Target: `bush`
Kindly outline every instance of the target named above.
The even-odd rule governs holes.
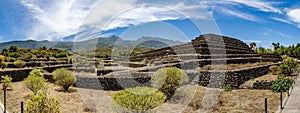
[[[156,71],[151,79],[152,85],[154,87],[158,89],[166,95],[169,100],[173,95],[180,84],[188,82],[188,78],[189,79],[186,73],[182,71],[182,70],[175,67],[166,67],[168,68],[163,68]]]
[[[37,93],[35,96],[34,94],[30,96],[31,97],[27,100],[26,107],[26,113],[61,113],[60,109],[60,105],[59,101],[55,98],[51,96],[50,97],[45,93]]]
[[[195,70],[197,71],[201,71],[203,69],[200,67],[196,67]]]
[[[269,67],[270,72],[274,75],[277,75],[278,73],[278,66],[274,65]]]
[[[44,74],[42,73],[47,72],[45,70],[41,69],[36,69],[32,70],[29,74],[29,76],[42,77],[44,77]]]
[[[39,92],[43,92],[47,90],[48,88],[46,81],[43,77],[31,76],[27,76],[29,77],[25,78],[24,82],[25,86],[31,90],[31,92],[32,90],[34,94],[37,94]]]
[[[33,91],[34,94],[37,94],[39,91],[43,92],[47,90],[48,88],[48,84],[47,86],[46,80],[43,75],[43,70],[41,69],[35,69],[31,71],[28,77],[24,79],[24,83],[26,87],[30,89],[32,91]]]
[[[5,60],[5,56],[1,55],[0,56],[0,62],[4,62]]]
[[[20,68],[24,67],[26,63],[26,62],[22,60],[18,60],[14,62],[14,65]]]
[[[13,89],[11,82],[12,82],[12,78],[7,75],[5,76],[1,76],[2,79],[1,82],[2,85],[4,90],[6,90],[8,88]]]
[[[285,77],[284,75],[280,75],[277,80],[273,82],[271,87],[272,91],[277,92],[283,92],[288,91],[291,86],[293,82],[291,79],[289,79],[285,78]]]
[[[58,53],[59,54],[55,57],[59,58],[63,58],[68,57],[69,53],[67,52],[62,52]]]
[[[127,112],[132,113],[132,112],[149,110],[155,108],[160,105],[163,104],[166,99],[166,97],[163,93],[158,90],[154,88],[144,87],[137,87],[133,88],[130,88],[120,91],[114,95],[112,96],[114,104],[113,108],[115,111],[116,112]],[[125,107],[125,109],[120,108],[123,107]],[[120,107],[117,105],[122,106]]]
[[[279,66],[279,70],[280,70],[282,74],[289,75],[291,75],[296,69],[299,65],[297,60],[296,60],[292,58],[288,58],[286,59],[282,62],[281,63]]]
[[[12,53],[8,53],[8,57],[16,58],[20,57],[19,53],[17,52],[10,52]]]
[[[3,62],[0,63],[0,68],[4,69],[9,65],[7,63]]]
[[[232,88],[231,84],[227,84],[223,86],[224,91],[227,92],[232,90]]]
[[[53,78],[56,82],[59,85],[66,91],[68,91],[69,87],[73,85],[75,82],[75,78],[72,71],[66,70],[68,69],[60,68],[62,69],[58,69],[53,72],[53,76],[54,74]]]
[[[4,69],[5,67],[6,69],[7,65],[5,62],[5,56],[1,55],[0,56],[0,68]]]

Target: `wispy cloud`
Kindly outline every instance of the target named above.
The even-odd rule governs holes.
[[[278,35],[284,38],[288,38],[293,39],[294,37],[284,33],[277,31],[275,31],[269,28],[267,28],[267,32],[263,33],[263,34],[267,35],[272,34]]]
[[[285,23],[290,24],[291,24],[293,23],[289,21],[289,20],[276,17],[269,17],[273,20],[274,20]]]
[[[209,9],[213,11],[221,13],[224,15],[226,15],[235,17],[251,21],[260,21],[260,19],[252,14],[245,12],[243,12],[240,10],[239,9],[241,5],[252,8],[259,11],[264,12],[269,12],[273,13],[282,14],[283,12],[279,9],[274,6],[275,5],[280,3],[274,2],[268,2],[260,0],[221,0],[217,1],[211,0],[201,0],[199,3]]]
[[[241,4],[251,7],[252,7],[264,12],[270,12],[282,14],[283,12],[279,9],[273,6],[273,5],[277,3],[273,2],[267,2],[260,0],[223,0],[226,1],[232,2],[236,3]]]
[[[66,0],[52,1],[48,3],[44,3],[39,1],[27,0],[21,0],[21,4],[28,8],[28,9],[31,13],[34,22],[31,29],[28,30],[28,38],[33,39],[37,39],[41,40],[41,37],[46,39],[49,40],[56,40],[63,36],[65,36],[76,32],[76,30],[80,25],[85,16],[86,16],[93,7],[97,2],[96,0],[87,0],[83,1],[79,0]]]
[[[286,9],[287,13],[287,15],[290,21],[294,22],[297,26],[299,29],[300,27],[300,7],[299,9],[295,8],[297,9]]]
[[[222,14],[231,15],[235,17],[236,17],[247,20],[252,21],[259,21],[259,19],[253,15],[245,13],[238,11],[236,11],[224,8],[222,8],[221,7],[220,12],[222,12]]]
[[[274,7],[275,2],[267,2],[260,0],[222,0],[218,1],[206,0],[202,0],[199,2],[189,3],[192,2],[188,0],[184,1],[173,2],[169,4],[161,2],[153,3],[148,1],[146,2],[141,2],[137,0],[102,0],[98,2],[100,0],[62,0],[48,1],[44,3],[46,1],[30,0],[21,0],[21,4],[27,8],[31,14],[33,20],[28,23],[32,23],[32,27],[28,31],[27,38],[42,40],[46,39],[49,40],[60,40],[62,37],[79,32],[83,30],[90,31],[93,36],[98,36],[94,33],[100,30],[108,30],[120,27],[126,27],[134,25],[137,25],[149,22],[169,20],[178,20],[187,18],[202,19],[209,19],[210,16],[214,11],[219,12],[225,15],[231,16],[251,21],[259,21],[259,18],[251,14],[237,10],[240,5],[244,5],[260,11],[276,13],[280,14],[283,12]],[[211,10],[205,10],[206,8]]]

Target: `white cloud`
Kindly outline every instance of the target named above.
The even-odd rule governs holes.
[[[221,11],[219,12],[222,12],[222,14],[232,15],[233,16],[243,19],[251,21],[258,21],[260,20],[253,15],[249,14],[248,14],[241,12],[228,9],[224,8],[223,8],[219,10]]]
[[[276,17],[270,17],[271,19],[281,22],[289,24],[291,24],[293,23],[288,20]]]
[[[36,0],[22,0],[20,3],[26,7],[27,7],[30,12],[33,19],[33,21],[32,19],[33,24],[31,29],[28,29],[28,38],[33,39],[42,40],[46,39],[49,40],[56,40],[63,36],[69,35],[76,32],[76,29],[80,26],[82,21],[84,18],[89,12],[97,2],[96,0],[84,0],[86,1],[78,0],[66,0],[52,1],[48,3],[43,3]]]
[[[200,0],[200,2],[199,3],[205,7],[213,11],[219,12],[225,15],[232,16],[247,20],[252,21],[259,21],[259,18],[251,14],[243,12],[240,10],[239,9],[241,5],[253,8],[259,11],[264,12],[270,12],[275,13],[282,14],[282,11],[274,6],[276,4],[280,4],[276,2],[267,2],[260,0],[221,0],[217,1],[209,0]]]
[[[280,9],[276,8],[273,5],[275,4],[272,2],[267,2],[260,0],[223,0],[226,1],[232,2],[236,3],[241,4],[251,7],[252,7],[264,12],[270,12],[282,14],[282,11]]]
[[[287,34],[285,34],[281,32],[278,32],[276,33],[282,37],[289,38],[293,38],[293,37]]]
[[[85,32],[77,36],[78,39],[89,38],[93,38],[95,35],[95,33],[104,30],[109,30],[114,29],[120,27],[127,27],[141,24],[150,22],[170,20],[179,20],[187,18],[200,19],[209,19],[211,16],[210,12],[206,10],[203,10],[204,7],[198,4],[189,4],[182,2],[167,5],[161,4],[153,4],[147,5],[147,3],[138,3],[134,0],[126,1],[120,0],[120,2],[111,1],[103,1],[98,5],[95,8],[87,17],[84,23],[82,28]]]
[[[186,18],[203,19],[211,19],[210,16],[215,11],[219,11],[227,15],[232,16],[251,21],[259,21],[259,19],[253,15],[245,13],[241,11],[235,10],[237,8],[228,8],[228,6],[237,6],[241,4],[247,6],[266,12],[281,13],[281,11],[273,6],[274,3],[261,1],[262,0],[219,0],[221,1],[202,0],[199,2],[184,1],[172,2],[155,2],[153,1],[141,2],[137,0],[86,0],[64,0],[46,1],[47,3],[42,2],[38,0],[21,0],[21,4],[28,8],[32,15],[33,20],[30,22],[32,27],[28,29],[27,38],[41,40],[59,40],[65,36],[76,33],[78,31],[82,33],[84,37],[88,36],[82,32],[84,30],[90,32],[92,36],[97,36],[96,32],[103,30],[108,30],[120,27],[126,27],[134,25],[137,25],[149,22],[169,20],[178,20]],[[210,11],[205,10],[206,8],[211,9]]]
[[[287,15],[290,20],[291,21],[297,24],[297,25],[300,29],[300,9],[287,9],[286,12],[287,10]]]
[[[269,28],[267,28],[267,33],[266,31],[265,35],[274,34],[278,35],[284,38],[290,38],[290,39],[294,38],[294,37],[284,33],[277,31],[275,31]]]
[[[177,20],[189,18],[200,19],[207,19],[209,14],[210,13],[202,11],[200,6],[197,5],[193,6],[188,6],[182,3],[178,3],[178,4],[170,6],[166,6],[146,5],[142,5],[126,11],[119,15],[114,18],[113,19],[104,30],[113,29],[119,27],[126,27],[132,25],[138,25],[143,23],[159,21],[170,20]]]

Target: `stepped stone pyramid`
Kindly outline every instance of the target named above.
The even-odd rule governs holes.
[[[136,62],[141,61],[144,59],[163,62],[180,62],[195,61],[199,61],[200,65],[214,64],[218,61],[221,63],[225,63],[229,64],[236,63],[243,63],[266,62],[277,62],[282,60],[280,56],[272,54],[266,55],[258,54],[253,50],[245,43],[240,40],[233,38],[212,34],[205,34],[201,35],[188,43],[174,46],[163,48],[139,54],[135,56],[130,57],[130,62]]]

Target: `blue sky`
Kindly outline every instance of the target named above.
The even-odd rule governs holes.
[[[14,40],[25,40],[30,39],[41,40],[62,41],[64,37],[77,34],[76,40],[83,40],[100,36],[110,36],[114,35],[119,36],[125,39],[132,40],[137,39],[142,36],[158,37],[175,40],[188,41],[201,34],[208,33],[214,33],[237,38],[247,43],[256,42],[258,46],[262,46],[266,47],[270,46],[272,42],[279,42],[284,45],[287,45],[300,43],[299,39],[300,31],[300,1],[296,0],[163,0],[165,1],[157,0],[0,0],[0,41],[3,42]]]

